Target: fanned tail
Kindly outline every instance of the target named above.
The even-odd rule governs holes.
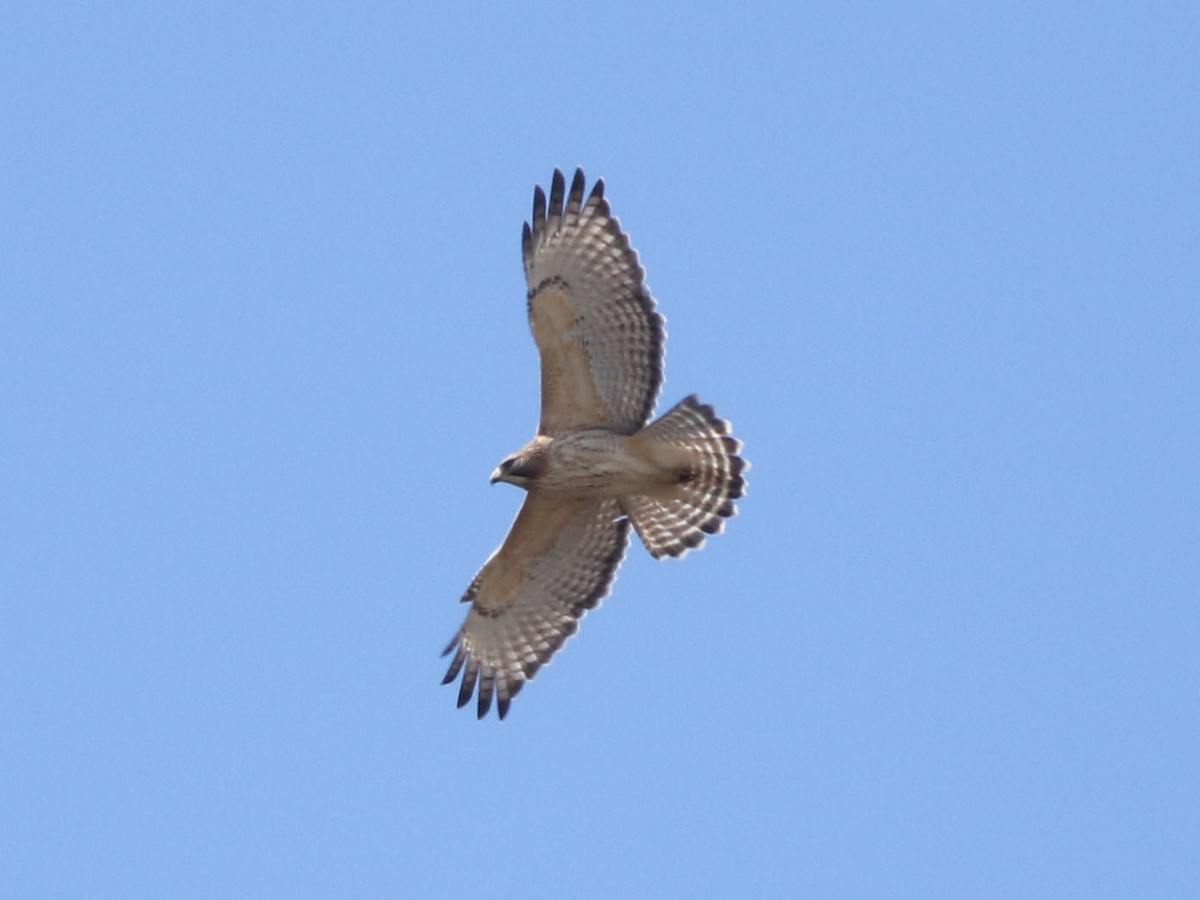
[[[739,455],[742,445],[730,435],[731,425],[716,415],[712,407],[702,403],[693,395],[686,398],[657,420],[640,431],[637,436],[652,447],[659,446],[677,462],[672,466],[675,482],[652,494],[622,496],[621,503],[647,550],[656,558],[680,556],[702,544],[708,535],[721,532],[726,518],[736,515],[735,500],[743,496],[746,484],[743,474],[749,466]]]

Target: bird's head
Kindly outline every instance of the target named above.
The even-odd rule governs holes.
[[[527,447],[504,459],[493,472],[490,481],[493,485],[498,482],[506,482],[521,487],[526,488],[541,475],[544,467],[544,462],[542,454],[532,451]]]

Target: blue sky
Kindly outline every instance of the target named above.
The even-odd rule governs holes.
[[[1194,896],[1200,881],[1200,370],[1200,18],[1192,4],[755,4],[571,9],[561,5],[17,4],[0,16],[0,270],[0,835],[5,896],[575,896]],[[741,516],[699,554],[658,564],[635,544],[609,598],[497,723],[456,709],[439,654],[465,613],[457,598],[508,527],[521,495],[487,475],[534,431],[538,364],[525,321],[519,241],[535,184],[576,165],[604,179],[669,325],[664,407],[694,391],[732,420],[754,466]]]

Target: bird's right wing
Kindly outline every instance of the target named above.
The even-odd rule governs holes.
[[[532,222],[523,227],[523,249],[530,323],[541,358],[542,401],[539,434],[601,427],[629,435],[642,426],[652,414],[663,378],[664,323],[644,282],[644,270],[603,195],[604,181],[598,180],[584,202],[584,173],[577,169],[564,207],[565,182],[562,173],[555,169],[548,203],[540,186],[535,189]]]

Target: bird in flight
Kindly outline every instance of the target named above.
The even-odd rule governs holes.
[[[472,604],[468,616],[442,655],[454,654],[443,685],[463,674],[456,705],[463,708],[477,691],[477,717],[484,718],[495,698],[500,719],[505,718],[512,699],[578,628],[578,620],[607,594],[626,550],[631,525],[652,557],[680,557],[721,529],[744,491],[746,463],[726,421],[692,394],[654,421],[650,421],[663,379],[664,322],[644,281],[644,270],[604,196],[604,182],[598,179],[585,199],[585,173],[577,168],[568,193],[561,170],[553,173],[549,201],[541,187],[535,187],[532,222],[524,225],[522,242],[529,319],[541,362],[541,419],[534,439],[499,464],[490,479],[524,488],[527,496],[507,536],[471,582],[461,600]]]

